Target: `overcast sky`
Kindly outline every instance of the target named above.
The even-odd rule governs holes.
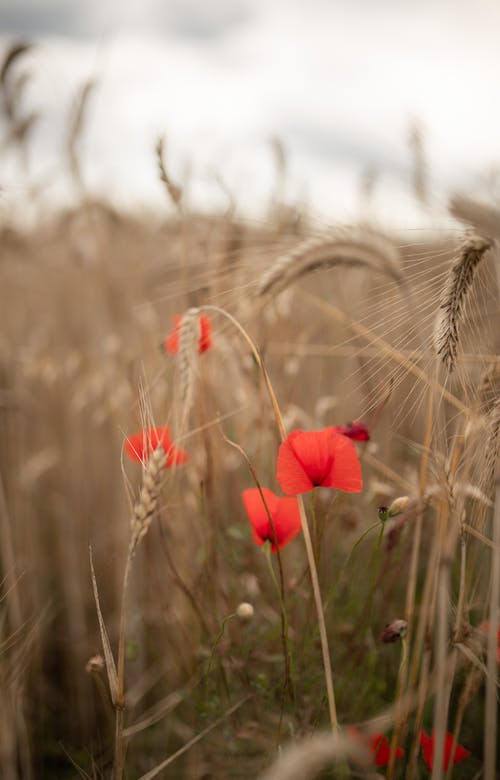
[[[47,197],[67,199],[71,184],[61,161],[69,113],[79,86],[89,78],[97,78],[82,139],[83,176],[89,191],[108,194],[119,206],[163,205],[164,194],[157,180],[153,151],[157,135],[165,134],[168,166],[175,178],[188,178],[192,201],[202,208],[224,208],[225,200],[220,179],[249,213],[260,213],[270,200],[275,175],[269,139],[278,136],[289,154],[285,193],[289,203],[307,203],[315,213],[329,220],[356,218],[362,206],[360,182],[368,170],[376,181],[371,207],[379,217],[417,225],[424,217],[411,192],[410,129],[416,122],[423,132],[434,205],[444,205],[448,191],[459,188],[487,197],[500,196],[496,173],[500,168],[500,4],[494,0],[425,0],[403,2],[394,0],[101,0],[0,0],[0,44],[3,51],[14,39],[32,40],[37,46],[16,67],[32,74],[24,95],[24,109],[40,112],[33,132],[28,178],[47,187]],[[9,201],[23,196],[18,162],[3,151],[0,160],[0,184]]]

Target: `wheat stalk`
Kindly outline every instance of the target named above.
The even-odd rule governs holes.
[[[476,234],[472,234],[466,238],[461,251],[451,267],[443,293],[441,306],[436,324],[435,337],[437,352],[450,373],[455,366],[458,351],[460,331],[460,326],[463,320],[467,302],[476,271],[485,254],[492,247],[492,241]]]
[[[116,695],[114,701],[116,714],[115,727],[115,751],[113,773],[114,780],[122,780],[124,767],[124,721],[125,699],[125,653],[126,631],[126,607],[128,588],[132,561],[138,544],[147,532],[150,526],[157,506],[160,489],[161,474],[166,462],[166,454],[160,445],[150,456],[143,474],[143,481],[138,501],[135,505],[131,521],[131,534],[124,574],[121,597],[122,599],[120,617],[116,679]]]
[[[160,137],[157,142],[156,147],[156,152],[159,175],[160,179],[163,183],[170,197],[176,208],[181,209],[182,191],[181,187],[175,184],[170,177],[166,169],[164,158],[164,138]]]

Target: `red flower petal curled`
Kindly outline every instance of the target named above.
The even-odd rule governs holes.
[[[262,488],[262,495],[258,488],[251,488],[242,492],[242,500],[248,517],[253,529],[253,539],[256,544],[261,545],[270,540],[272,553],[277,551],[277,546],[269,518],[268,511],[272,518],[278,544],[280,550],[294,538],[301,530],[301,522],[298,504],[295,498],[278,497],[270,489]]]
[[[201,314],[198,319],[199,328],[198,351],[200,354],[208,350],[212,347],[212,326],[209,318],[206,314]],[[179,350],[179,341],[182,319],[182,315],[178,315],[173,318],[174,323],[174,327],[163,343],[163,349],[170,354],[177,354]]]
[[[153,427],[139,432],[128,437],[125,442],[125,451],[130,458],[138,462],[145,463],[153,452],[161,445],[166,455],[166,468],[185,463],[189,460],[189,455],[179,448],[175,447],[170,438],[170,431],[168,427]]]
[[[447,770],[449,765],[451,759],[454,766],[465,759],[470,755],[470,751],[457,744],[452,758],[451,754],[453,741],[453,736],[450,732],[446,732],[445,736],[444,751],[444,761],[443,768]],[[421,731],[420,738],[420,743],[422,750],[424,761],[429,771],[432,771],[434,763],[435,735],[433,731],[430,737],[425,731]]]
[[[347,731],[349,735],[365,743],[373,757],[374,764],[378,767],[386,766],[389,762],[390,758],[390,746],[388,738],[383,734],[375,734],[369,735],[360,733],[356,728],[348,728]],[[397,748],[396,754],[396,758],[401,758],[404,754],[403,748]]]
[[[335,426],[335,430],[351,439],[355,441],[370,441],[370,435],[368,429],[364,423],[360,421],[354,421],[343,425]]]
[[[331,427],[323,430],[306,432],[301,430],[293,431],[281,445],[279,450],[277,468],[277,479],[284,492],[291,496],[310,491],[317,486],[336,488],[348,492],[360,492],[362,488],[361,469],[354,443],[349,439]]]
[[[201,314],[199,319],[200,329],[199,352],[202,353],[210,349],[212,345],[212,328],[210,319],[207,315]]]
[[[390,747],[388,737],[381,734],[375,734],[370,736],[370,743],[375,765],[379,767],[388,765],[390,758]],[[396,758],[400,758],[404,755],[404,751],[402,748],[398,747],[396,751]]]

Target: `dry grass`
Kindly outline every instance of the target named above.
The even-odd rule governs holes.
[[[436,339],[438,355],[451,372],[455,365],[460,339],[459,329],[464,316],[464,311],[476,271],[486,252],[492,248],[493,242],[489,240],[476,235],[471,235],[466,239],[458,257],[452,266],[441,305],[442,311],[436,325]]]
[[[213,778],[370,777],[428,777],[419,748],[420,729],[435,730],[438,745],[449,730],[472,754],[452,771],[454,778],[495,777],[498,677],[495,640],[499,608],[498,441],[499,329],[496,231],[463,246],[464,233],[436,238],[384,235],[362,225],[319,232],[277,203],[267,222],[251,226],[231,215],[208,217],[194,214],[168,177],[161,144],[156,158],[176,216],[162,221],[124,216],[86,197],[79,208],[22,233],[6,222],[1,227],[0,296],[0,573],[0,773],[2,778],[75,777],[117,777]],[[358,444],[365,486],[361,495],[318,490],[314,507],[303,506],[302,533],[270,563],[252,540],[240,492],[256,482],[276,490],[275,463],[280,438],[292,428],[316,429],[357,419],[367,422],[372,441]],[[127,435],[151,424],[168,425],[191,460],[175,469],[161,469],[164,453],[159,448],[144,468],[124,458],[122,445]],[[367,734],[384,731],[393,750],[387,770],[368,765],[365,742],[345,731],[351,723]],[[476,211],[456,198],[453,211],[476,228],[496,222],[496,208]],[[213,348],[200,355],[197,348],[199,312],[212,319]],[[177,314],[183,314],[178,355],[159,349]],[[381,641],[385,625],[406,620],[409,633],[392,644]],[[400,496],[403,512],[380,523],[378,510]],[[71,149],[76,179],[84,186],[77,156],[80,116]],[[453,373],[443,369],[434,347],[436,317],[440,316],[439,352]],[[253,605],[253,617],[243,621],[237,607],[244,601]],[[341,729],[332,736],[321,733],[338,719]],[[10,82],[18,51],[1,79]],[[285,166],[284,150],[276,149],[278,168]],[[445,775],[436,762],[433,778]],[[406,754],[395,760],[398,744]]]
[[[363,454],[365,491],[357,498],[319,496],[319,523],[313,534],[329,634],[340,723],[367,721],[390,704],[399,666],[398,653],[376,641],[385,623],[405,615],[405,574],[413,554],[414,584],[408,678],[400,680],[400,696],[417,690],[423,705],[415,716],[432,725],[433,684],[420,665],[427,657],[433,669],[432,637],[436,606],[436,563],[447,550],[446,653],[455,652],[447,728],[459,719],[459,737],[481,762],[482,740],[476,725],[484,686],[474,676],[475,696],[465,696],[485,645],[462,651],[485,617],[483,596],[487,591],[491,511],[480,496],[490,500],[494,437],[490,423],[498,379],[492,342],[494,326],[474,317],[464,323],[464,344],[485,340],[482,351],[457,353],[454,384],[433,376],[432,329],[455,243],[401,246],[401,271],[420,310],[411,312],[396,283],[364,269],[318,271],[284,292],[260,312],[254,290],[284,243],[270,225],[255,230],[222,220],[192,217],[188,255],[182,225],[131,222],[91,203],[64,220],[25,236],[4,229],[1,296],[6,325],[2,338],[2,480],[6,491],[2,531],[11,535],[10,546],[3,543],[5,638],[19,636],[25,648],[17,685],[2,675],[3,696],[20,715],[2,759],[5,777],[21,756],[39,771],[72,774],[70,759],[88,771],[106,772],[113,757],[109,707],[101,701],[103,670],[86,675],[85,667],[100,645],[87,558],[88,542],[92,542],[102,613],[112,647],[116,647],[124,562],[129,541],[127,492],[140,498],[140,468],[125,462],[126,492],[120,463],[123,437],[142,424],[140,396],[147,399],[148,420],[184,429],[183,445],[191,454],[191,465],[170,472],[156,512],[145,512],[149,529],[131,570],[123,651],[127,698],[124,727],[127,771],[145,774],[222,716],[239,697],[251,696],[239,709],[162,769],[166,776],[198,776],[205,769],[220,777],[254,775],[271,760],[278,732],[308,735],[324,722],[322,667],[315,625],[306,607],[311,596],[298,541],[282,552],[298,700],[280,715],[281,673],[278,603],[259,551],[253,547],[238,495],[250,483],[246,468],[217,431],[223,417],[225,431],[246,450],[263,484],[273,484],[272,464],[278,440],[272,408],[244,340],[217,309],[220,305],[240,318],[259,344],[288,426],[315,427],[359,417],[370,423],[373,440]],[[214,329],[214,350],[185,357],[190,313],[181,334],[181,355],[166,356],[157,348],[171,326],[171,315],[185,311],[191,303],[210,313]],[[378,563],[367,536],[343,573],[342,565],[355,541],[376,515],[376,507],[403,492],[413,498],[401,521],[388,524]],[[217,651],[209,681],[186,688],[202,673],[222,620],[244,599],[256,609],[250,625],[232,623]],[[400,733],[409,756],[415,736],[413,708],[408,711]],[[21,650],[14,642],[1,655],[7,669]],[[433,399],[432,434],[426,437],[426,395]],[[51,701],[43,733],[34,714]],[[160,704],[181,689],[174,711]],[[193,401],[189,413],[182,390],[187,381]],[[238,250],[228,249],[228,235],[240,236]],[[34,635],[28,626],[45,610]],[[475,295],[487,289],[479,274]],[[475,315],[478,298],[473,295],[468,309]],[[370,590],[370,616],[362,610]],[[448,610],[459,602],[459,620]],[[454,555],[466,544],[467,558]],[[134,722],[150,724],[134,732]]]

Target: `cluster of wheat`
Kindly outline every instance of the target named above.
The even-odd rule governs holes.
[[[70,129],[67,161],[83,199],[79,208],[20,232],[4,218],[1,226],[0,297],[3,325],[0,337],[0,774],[7,779],[48,776],[181,777],[264,777],[275,780],[321,776],[371,776],[384,763],[390,778],[424,777],[425,731],[432,731],[433,754],[455,756],[450,738],[470,755],[461,763],[433,761],[431,777],[495,777],[497,754],[498,631],[500,583],[498,242],[500,222],[496,209],[455,197],[450,211],[466,228],[409,241],[362,224],[323,230],[277,203],[263,225],[249,225],[232,214],[205,218],[190,211],[181,186],[169,175],[162,142],[156,149],[161,181],[174,208],[170,219],[128,218],[87,196],[77,147],[90,90],[83,88]],[[281,440],[293,429],[313,431],[361,420],[371,439],[356,443],[363,474],[363,493],[317,490],[313,501],[300,502],[301,533],[274,556],[256,546],[240,495],[256,485],[277,488],[274,464]],[[24,148],[31,125],[16,101],[15,65],[29,50],[17,47],[8,54],[0,76],[12,141]],[[135,431],[161,430],[187,455],[178,468],[165,436],[130,460],[126,449]],[[211,324],[210,342],[200,323],[202,316]]]

